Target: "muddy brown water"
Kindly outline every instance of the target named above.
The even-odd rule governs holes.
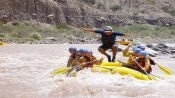
[[[100,54],[97,50],[99,44],[59,44],[61,45],[55,44],[10,44],[8,45],[0,46],[0,98],[129,98],[133,97],[140,98],[175,98],[175,75],[168,76],[161,72],[157,66],[153,66],[153,74],[161,77],[161,79],[150,81],[145,81],[136,79],[131,76],[122,76],[118,74],[111,75],[110,73],[93,73],[87,69],[82,71],[78,73],[77,77],[73,77],[69,78],[64,75],[60,75],[54,76],[49,73],[57,67],[66,65],[67,60],[69,56],[68,48],[73,46],[74,47],[80,48],[82,47],[93,50],[94,54],[99,58],[102,57],[106,58]],[[170,55],[166,55],[164,56],[158,56],[154,58],[157,62],[166,66],[175,71],[175,59],[170,57]],[[122,58],[121,53],[118,53],[117,58],[118,59],[126,60],[126,58]]]

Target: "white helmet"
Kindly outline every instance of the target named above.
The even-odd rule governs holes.
[[[106,26],[104,30],[105,31],[112,31],[113,28],[110,26]]]

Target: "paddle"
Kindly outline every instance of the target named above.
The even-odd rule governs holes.
[[[76,73],[77,72],[82,69],[81,68],[81,67],[79,66],[84,65],[91,63],[98,61],[99,60],[95,60],[93,61],[87,62],[80,65],[77,65],[73,67],[69,70],[68,71],[66,75],[66,77],[70,76],[70,74],[74,69]]]
[[[68,67],[60,67],[62,68],[58,68],[52,71],[52,74],[62,74],[66,73],[69,69]]]
[[[172,75],[173,73],[173,71],[166,67],[162,65],[156,63],[156,64],[162,72],[163,72],[168,75]]]
[[[161,71],[168,75],[172,75],[173,73],[173,71],[167,67],[164,66],[156,63],[156,62],[149,57],[150,62],[152,62],[152,65],[157,65]]]

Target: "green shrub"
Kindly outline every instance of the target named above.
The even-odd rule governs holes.
[[[175,34],[175,31],[172,31],[171,34]]]
[[[94,5],[96,1],[94,0],[82,0],[83,2]]]
[[[70,30],[71,29],[68,25],[64,24],[57,24],[56,27],[58,29]]]
[[[121,10],[123,8],[119,5],[115,5],[109,8],[114,11]]]
[[[36,32],[32,33],[31,32],[30,38],[37,40],[40,40],[41,38],[41,34]]]
[[[25,26],[30,26],[35,24],[32,24],[32,23],[28,21],[24,21]]]
[[[4,24],[0,19],[0,26]]]
[[[172,14],[170,15],[175,16],[175,10],[172,8],[168,6],[164,6],[163,8],[162,6],[162,10],[167,13]]]
[[[167,12],[173,16],[175,16],[175,10],[169,10],[171,11]]]
[[[146,0],[148,4],[155,5],[155,0]]]
[[[11,34],[12,37],[19,38],[23,38],[24,36],[24,34],[20,32],[15,32]]]
[[[105,7],[102,3],[98,3],[97,8],[100,9],[105,9]]]
[[[12,24],[13,26],[17,26],[21,24],[20,23],[19,21],[13,21]]]
[[[0,33],[0,37],[5,37],[5,34]]]

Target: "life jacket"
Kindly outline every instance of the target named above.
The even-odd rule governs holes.
[[[71,66],[71,67],[76,65],[79,60],[80,56],[76,55],[77,54],[72,54],[69,58],[67,65],[67,66]]]
[[[116,36],[112,33],[111,35],[107,35],[103,33],[102,36],[101,40],[104,45],[113,44],[115,43]]]
[[[73,55],[72,53],[70,57],[75,59],[77,56],[77,54],[75,52]]]
[[[139,65],[143,68],[143,67],[145,67],[145,59],[144,58],[138,58],[136,57],[134,58],[138,62],[138,64],[135,61],[132,60],[132,58],[131,59],[130,58],[128,62],[131,64],[133,68],[139,71],[142,71],[142,69],[139,67]],[[152,70],[151,66],[148,68],[148,70],[146,70],[147,73],[150,73]],[[139,65],[138,64],[139,64]]]
[[[93,62],[91,63],[87,63],[95,60],[93,59],[95,58],[90,58],[86,56],[83,57],[86,59],[87,64],[84,65],[84,67],[92,67],[93,66]]]

